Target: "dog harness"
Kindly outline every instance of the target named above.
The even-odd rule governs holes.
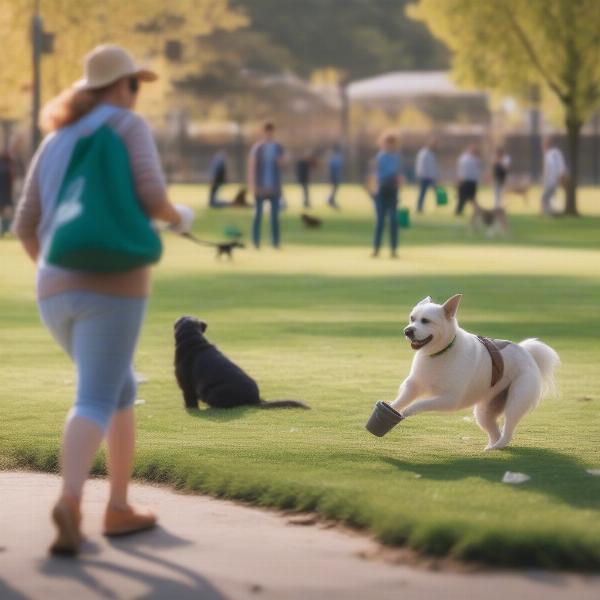
[[[491,388],[502,378],[504,371],[504,362],[500,351],[512,342],[505,340],[495,340],[482,336],[477,336],[477,338],[484,346],[490,355],[492,368],[491,383]]]

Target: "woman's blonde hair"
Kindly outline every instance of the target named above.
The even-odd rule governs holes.
[[[40,128],[46,133],[52,132],[75,122],[93,110],[101,101],[106,90],[114,84],[102,88],[90,90],[79,90],[75,88],[68,88],[46,103],[41,112],[40,121]]]

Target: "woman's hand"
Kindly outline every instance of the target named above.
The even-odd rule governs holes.
[[[190,207],[179,204],[175,204],[174,208],[179,217],[179,221],[176,223],[171,223],[168,228],[171,231],[178,234],[183,234],[190,233],[195,216],[194,211]]]

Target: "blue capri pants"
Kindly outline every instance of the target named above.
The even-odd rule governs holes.
[[[55,339],[75,363],[77,371],[77,395],[71,415],[85,418],[94,422],[106,433],[114,412],[131,407],[135,401],[137,388],[132,362],[146,307],[146,298],[131,298],[80,291],[69,291],[40,300],[39,307],[42,320]]]

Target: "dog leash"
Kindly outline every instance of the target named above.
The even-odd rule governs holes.
[[[181,233],[180,236],[185,238],[199,245],[206,246],[210,246],[214,247],[219,245],[215,242],[211,242],[197,238],[194,234],[188,232],[186,233]]]

